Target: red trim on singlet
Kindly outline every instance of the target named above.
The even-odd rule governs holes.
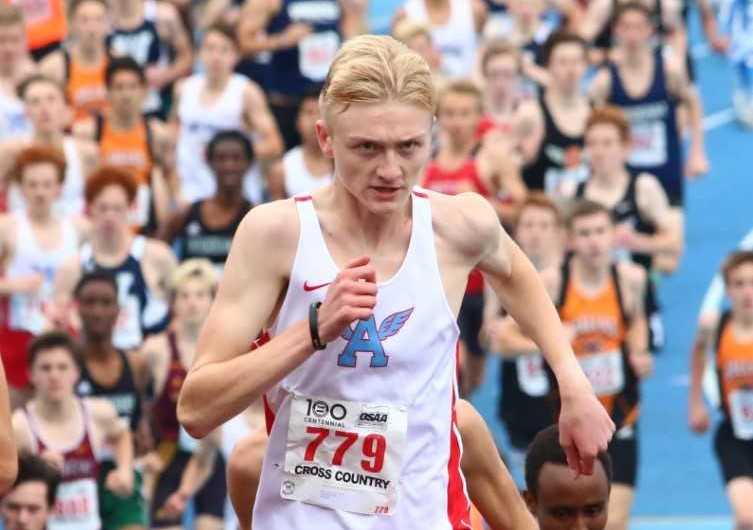
[[[428,198],[428,194],[415,190],[412,191],[412,192],[415,196],[423,198]]]
[[[307,201],[312,200],[312,197],[309,195],[305,195],[307,196],[302,196],[294,197],[294,200],[297,202],[303,202]]]
[[[447,507],[448,518],[453,530],[466,530],[471,527],[470,518],[470,501],[467,495],[464,480],[461,473],[460,464],[462,453],[460,441],[458,437],[457,420],[455,409],[456,400],[455,385],[453,385],[452,400],[452,417],[450,435],[450,457],[448,463],[448,474]],[[459,343],[456,343],[456,363],[459,363]]]

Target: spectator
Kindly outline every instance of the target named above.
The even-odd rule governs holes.
[[[10,490],[0,500],[0,520],[5,530],[46,530],[49,518],[53,511],[58,487],[61,477],[59,472],[40,457],[28,453],[18,458],[18,475]],[[9,428],[8,433],[12,432]]]

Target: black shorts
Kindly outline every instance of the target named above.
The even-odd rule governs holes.
[[[753,479],[753,440],[741,440],[735,437],[730,422],[726,420],[719,425],[714,438],[714,448],[719,464],[724,481],[727,483],[736,478],[747,477]]]
[[[638,456],[638,426],[634,425],[631,427],[624,427],[616,432],[611,442],[608,447],[608,452],[612,460],[613,476],[612,480],[613,484],[617,484],[634,488],[637,480]]]
[[[482,292],[475,294],[465,294],[461,306],[458,317],[458,326],[460,330],[460,337],[463,341],[469,354],[478,357],[483,357],[485,352],[479,341],[479,335],[483,324],[484,308],[484,294]]]
[[[154,515],[164,504],[169,497],[179,488],[182,475],[191,457],[191,453],[180,449],[168,466],[161,474],[157,481],[150,511],[151,528],[178,526],[182,524],[181,519],[173,520],[166,519],[156,520]],[[196,516],[207,515],[223,518],[227,492],[225,468],[225,462],[222,455],[218,453],[215,460],[214,470],[202,489],[197,492],[193,499]]]

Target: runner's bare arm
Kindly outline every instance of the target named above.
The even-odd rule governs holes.
[[[636,199],[639,211],[641,216],[656,227],[656,233],[652,235],[635,234],[637,246],[634,250],[654,255],[662,253],[662,272],[672,272],[679,263],[683,247],[683,229],[681,216],[672,210],[665,192],[658,180],[653,175],[643,174],[638,177],[636,184]]]
[[[649,350],[649,342],[648,323],[645,310],[645,290],[648,279],[644,269],[630,262],[619,263],[618,269],[621,283],[621,291],[627,294],[629,306],[627,309],[630,317],[626,340],[630,362],[637,376],[642,379],[651,375],[654,366],[653,357]]]
[[[30,428],[28,422],[26,413],[20,409],[16,409],[13,413],[11,419],[13,440],[18,452],[21,453],[35,453],[36,449],[30,434]]]
[[[72,323],[77,323],[74,311],[70,311],[72,302],[74,288],[82,273],[80,260],[80,256],[77,254],[66,259],[56,273],[54,281],[52,310],[50,316],[54,323],[64,329]]]
[[[166,301],[168,297],[170,277],[177,266],[177,260],[171,249],[163,241],[149,238],[145,247],[143,262],[144,262],[144,273],[146,282],[150,290]]]
[[[2,363],[0,363],[0,496],[11,487],[15,480],[17,472],[17,456],[18,452],[15,441],[14,431],[11,419],[10,399],[8,386],[4,370]]]
[[[161,88],[191,73],[193,64],[193,51],[191,39],[185,27],[175,6],[169,2],[158,2],[157,27],[161,40],[169,45],[175,57],[166,68],[163,76]]]
[[[690,142],[685,169],[685,174],[690,177],[697,177],[709,171],[709,162],[706,154],[703,124],[703,111],[702,102],[697,87],[689,81],[685,72],[685,65],[678,59],[673,60],[667,59],[665,64],[668,88],[673,95],[687,107],[688,117],[688,127],[690,131]]]
[[[525,255],[503,230],[490,206],[480,197],[473,194],[463,194],[456,196],[465,218],[460,229],[467,240],[480,242],[480,251],[471,265],[477,265],[494,289],[502,304],[521,327],[522,331],[536,342],[556,376],[562,401],[562,412],[560,416],[561,443],[567,452],[569,465],[579,472],[592,473],[594,459],[600,450],[605,450],[614,429],[614,424],[596,398],[590,384],[579,366],[557,313],[538,273]]]
[[[611,0],[591,0],[588,4],[578,29],[579,35],[588,42],[592,42],[595,38],[609,22],[612,6]]]
[[[282,155],[284,147],[276,122],[270,111],[266,97],[260,87],[254,81],[249,81],[244,91],[244,115],[249,129],[257,135],[254,141],[254,148],[257,158],[264,160],[273,159]]]
[[[93,422],[95,427],[108,445],[112,447],[116,468],[107,475],[105,483],[106,487],[117,495],[124,497],[129,496],[133,491],[134,457],[133,439],[130,431],[124,419],[118,417],[117,411],[109,401],[99,398],[86,398],[89,404]]]
[[[298,217],[292,199],[258,206],[246,215],[234,238],[219,290],[199,338],[196,358],[184,384],[178,404],[178,417],[191,436],[200,438],[243,410],[314,353],[308,322],[303,320],[293,325],[266,344],[249,353],[251,343],[272,319],[281,296],[285,290],[298,242]],[[325,299],[318,311],[318,327],[320,339],[325,343],[338,337],[345,326],[358,319],[370,317],[376,302],[376,275],[367,258],[358,258],[348,263],[329,285]],[[216,396],[208,401],[205,396]]]
[[[39,64],[39,73],[52,79],[61,84],[65,84],[66,81],[65,62],[63,50],[59,50],[48,55]]]
[[[702,389],[702,382],[708,359],[708,353],[713,346],[714,338],[717,332],[717,326],[711,327],[699,325],[694,340],[691,352],[690,365],[691,375],[690,379],[688,411],[688,421],[690,429],[699,434],[706,432],[710,424],[710,416],[704,400]]]
[[[181,476],[179,487],[165,502],[164,508],[168,517],[176,517],[182,514],[188,500],[194,496],[204,485],[210,477],[214,468],[220,441],[219,437],[220,431],[216,430],[200,441],[197,449],[191,456]]]
[[[530,353],[538,351],[538,347],[534,341],[524,335],[517,323],[509,315],[498,319],[490,325],[489,335],[492,350],[499,353],[504,358],[513,358]]]
[[[76,121],[71,127],[73,136],[76,138],[86,141],[94,141],[96,132],[96,124],[93,117],[88,117]]]
[[[606,104],[611,88],[611,83],[610,72],[605,68],[601,68],[595,75],[588,92],[589,97],[595,106],[603,105]]]
[[[518,144],[518,148],[522,156],[524,164],[534,161],[538,153],[545,134],[543,116],[537,103],[530,101],[521,103],[513,119],[513,125],[515,134]]]
[[[499,455],[492,436],[483,419],[470,403],[464,400],[459,400],[456,405],[457,422],[464,448],[461,463],[461,468],[466,478],[468,491],[471,500],[491,528],[498,530],[504,529],[533,530],[538,528],[508,471]]]
[[[340,0],[340,5],[342,9],[342,15],[340,28],[345,40],[367,32],[366,16],[367,0]]]

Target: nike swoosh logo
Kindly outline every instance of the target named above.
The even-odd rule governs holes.
[[[316,285],[309,285],[307,281],[305,281],[303,287],[304,291],[309,292],[314,291],[318,289],[326,286],[332,283],[333,282],[328,282]]]

